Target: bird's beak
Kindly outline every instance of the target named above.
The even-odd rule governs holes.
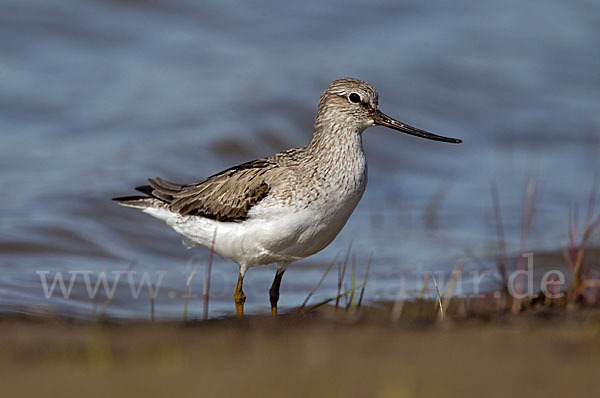
[[[461,143],[462,140],[453,138],[445,137],[433,134],[423,130],[418,129],[409,125],[402,123],[386,115],[380,111],[376,110],[373,118],[375,124],[391,128],[402,132],[408,134],[428,139],[433,140],[451,143]]]

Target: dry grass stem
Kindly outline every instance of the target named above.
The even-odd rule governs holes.
[[[457,281],[461,273],[462,269],[464,265],[464,260],[460,259],[457,263],[453,271],[449,282],[444,294],[444,297],[442,305],[442,313],[446,313],[456,287]]]
[[[186,285],[184,301],[184,312],[183,317],[185,323],[188,319],[188,314],[189,300],[191,296],[191,282],[197,271],[199,266],[199,263],[197,262],[192,270],[192,271],[186,280]]]
[[[496,183],[492,181],[491,186],[492,203],[494,211],[496,228],[498,250],[499,254],[498,267],[498,271],[501,276],[503,285],[503,290],[508,291],[508,275],[506,267],[506,243],[504,235],[504,230],[501,212],[501,208],[499,199],[499,195]]]
[[[435,288],[437,296],[437,306],[439,309],[439,316],[443,321],[444,316],[444,312],[441,299],[439,288],[436,280],[434,275],[431,275]]]
[[[399,289],[392,307],[390,315],[390,319],[392,322],[396,322],[400,319],[404,305],[404,291],[401,289]]]
[[[371,255],[368,261],[366,270],[363,283],[363,286],[360,293],[357,305],[357,308],[360,308],[362,303],[366,286],[369,273],[372,262],[373,255],[371,253]]]
[[[303,310],[310,299],[319,288],[326,277],[335,263],[339,255],[340,254],[337,254],[332,261],[331,261],[326,270],[319,281],[311,291],[306,298],[302,304],[299,309],[300,313]]]
[[[358,289],[360,289],[365,286],[362,284],[357,286],[353,289],[346,290],[346,291],[334,297],[325,300],[309,308],[307,311],[308,312],[312,311],[320,307],[333,301],[339,302],[339,298],[345,297],[350,294],[354,291]]]
[[[536,187],[536,178],[531,178],[527,183],[523,208],[521,228],[521,233],[519,254],[517,262],[517,270],[522,271],[524,268],[525,251],[527,246],[527,242],[534,210],[534,206]],[[518,313],[521,309],[521,300],[514,297],[512,302],[511,313]],[[522,282],[523,278],[519,277],[515,279],[515,293],[522,294]]]
[[[347,250],[346,256],[343,264],[340,269],[339,267],[338,278],[338,292],[336,302],[335,304],[336,310],[339,306],[339,300],[343,282],[348,262],[352,245],[352,241],[351,241]]]

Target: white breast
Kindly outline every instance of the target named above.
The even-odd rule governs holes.
[[[349,218],[365,191],[367,180],[367,166],[359,135],[356,141],[348,144],[354,146],[345,151],[331,152],[331,157],[322,162],[316,173],[311,173],[311,180],[302,181],[302,187],[296,187],[294,201],[290,203],[266,199],[250,211],[251,219],[246,222],[247,231],[241,239],[244,243],[244,252],[262,253],[264,258],[258,261],[272,262],[277,261],[293,261],[310,256],[326,247],[339,233]]]

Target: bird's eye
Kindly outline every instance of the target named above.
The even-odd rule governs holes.
[[[349,100],[353,103],[359,103],[361,102],[361,98],[360,98],[359,94],[355,93],[351,93],[349,96]]]

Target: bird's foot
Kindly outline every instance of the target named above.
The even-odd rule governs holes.
[[[277,316],[277,305],[279,297],[279,293],[278,291],[274,292],[273,290],[275,289],[271,288],[270,293],[270,299],[272,315],[275,316]]]
[[[242,318],[243,316],[244,308],[244,304],[246,300],[246,295],[245,295],[240,287],[238,290],[236,287],[236,290],[234,294],[234,300],[236,308],[236,314],[238,318]]]

